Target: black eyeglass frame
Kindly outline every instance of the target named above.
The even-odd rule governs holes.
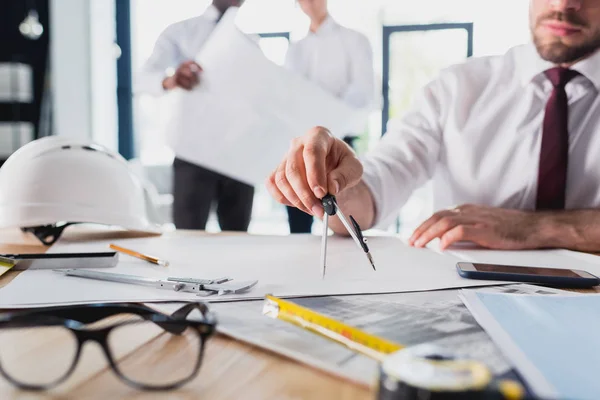
[[[0,329],[11,328],[29,328],[53,326],[61,326],[69,330],[75,337],[78,347],[70,367],[61,377],[51,383],[38,385],[21,382],[9,375],[3,367],[2,360],[0,360],[0,375],[12,384],[21,389],[35,391],[48,390],[57,386],[70,377],[78,364],[84,344],[89,341],[98,343],[101,347],[113,372],[123,381],[136,389],[150,391],[163,391],[176,389],[195,379],[199,372],[202,362],[206,341],[215,333],[217,322],[215,316],[209,310],[205,303],[196,302],[186,304],[169,316],[142,304],[128,303],[109,303],[69,306],[39,308],[32,310],[0,314]],[[200,341],[200,348],[197,360],[192,372],[188,377],[166,385],[151,385],[138,382],[130,379],[121,372],[108,344],[108,339],[110,332],[117,328],[141,322],[138,320],[115,323],[103,328],[95,329],[87,328],[87,324],[97,322],[109,317],[124,314],[133,314],[141,317],[145,320],[154,323],[171,334],[180,335],[189,328],[196,332]],[[197,309],[202,315],[202,320],[187,319],[188,315]]]

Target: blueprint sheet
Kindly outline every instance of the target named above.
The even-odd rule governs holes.
[[[367,121],[368,110],[353,108],[315,84],[301,76],[269,61],[255,42],[235,26],[236,9],[232,7],[224,15],[196,58],[203,70],[200,86],[191,91],[174,90],[171,94],[174,107],[169,142],[180,158],[211,169],[251,185],[261,184],[271,171],[276,168],[288,150],[292,139],[305,133],[308,129],[319,125],[327,127],[336,136],[343,136],[349,132],[362,131]]]
[[[200,300],[214,302],[236,300],[262,300],[267,293],[282,297],[302,297],[332,295],[394,293],[410,291],[458,288],[498,284],[498,282],[469,280],[461,277],[456,273],[455,264],[462,259],[428,250],[412,248],[395,237],[369,237],[369,243],[378,271],[373,270],[364,253],[351,238],[331,237],[329,241],[327,275],[323,280],[320,264],[320,237],[311,235],[271,236],[248,235],[232,236],[186,236],[174,234],[159,237],[119,240],[115,244],[146,254],[150,254],[171,262],[167,268],[121,254],[118,265],[109,272],[161,279],[172,277],[212,278],[226,276],[238,281],[258,281],[257,285],[247,292],[229,295],[204,297]],[[71,277],[48,270],[26,270],[0,291],[0,308],[23,308],[41,305],[74,304],[127,301],[140,302],[187,300],[199,300],[196,295],[151,287]],[[62,240],[49,251],[69,253],[108,251],[112,241],[79,242]]]
[[[294,299],[293,302],[385,338],[407,346],[429,343],[450,349],[460,355],[484,362],[496,376],[514,377],[510,366],[489,337],[477,323],[460,299],[456,290],[437,291],[437,292],[358,296],[342,296]],[[220,332],[237,339],[278,353],[341,377],[366,385],[372,384],[377,377],[377,365],[375,361],[353,352],[338,344],[279,320],[274,320],[262,314],[263,300],[231,303],[217,303],[210,306],[217,314]],[[512,285],[484,288],[484,292],[548,295],[563,294],[567,292],[529,285]]]
[[[171,277],[211,278],[228,276],[237,281],[258,281],[257,285],[247,292],[229,295],[205,297],[203,301],[218,302],[237,300],[262,300],[267,293],[282,298],[395,293],[499,285],[498,281],[473,280],[462,278],[456,271],[455,264],[460,261],[473,260],[481,262],[504,262],[510,265],[525,265],[555,268],[578,268],[600,276],[600,257],[588,255],[585,259],[578,253],[547,250],[518,252],[465,250],[456,253],[414,248],[394,237],[369,237],[369,244],[377,269],[373,269],[362,251],[351,238],[331,237],[328,244],[328,260],[327,275],[323,280],[320,262],[321,237],[312,235],[268,236],[251,235],[215,236],[194,236],[180,235],[176,232],[159,237],[117,240],[114,244],[146,254],[150,254],[171,262],[167,268],[121,254],[118,265],[109,272],[141,276],[156,280]],[[71,277],[48,270],[26,270],[0,290],[0,308],[24,308],[37,306],[129,301],[148,302],[198,300],[197,295],[135,285]],[[108,251],[112,240],[86,241],[62,240],[51,248],[51,252],[75,253]]]

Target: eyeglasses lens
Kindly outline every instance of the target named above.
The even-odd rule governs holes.
[[[5,373],[16,382],[29,386],[42,386],[51,385],[60,380],[67,375],[74,364],[78,348],[78,342],[76,336],[67,328],[60,326],[41,326],[39,327],[15,327],[0,329],[0,362]],[[51,363],[44,361],[52,359]]]
[[[199,367],[202,350],[202,340],[198,331],[194,328],[175,323],[163,323],[162,327],[150,321],[139,321],[123,325],[112,330],[108,337],[108,344],[113,355],[121,346],[132,338],[152,337],[147,343],[138,347],[133,351],[115,360],[116,368],[125,378],[142,385],[159,388],[176,384],[188,380],[196,374]],[[178,330],[183,332],[175,334]]]

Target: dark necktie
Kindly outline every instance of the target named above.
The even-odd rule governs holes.
[[[558,67],[545,71],[545,74],[552,83],[554,88],[546,106],[545,113],[538,176],[538,182],[536,206],[536,210],[560,210],[565,208],[565,204],[568,158],[569,139],[568,126],[568,102],[565,85],[579,73],[565,68]]]

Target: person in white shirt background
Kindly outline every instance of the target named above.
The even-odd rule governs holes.
[[[205,230],[212,204],[216,203],[217,217],[222,230],[235,231],[247,231],[250,222],[254,193],[253,187],[177,157],[178,149],[175,148],[173,196],[174,194],[173,213],[174,223],[178,229],[192,229]],[[245,0],[214,0],[203,15],[170,25],[159,37],[152,54],[140,70],[136,83],[136,92],[162,95],[175,88],[190,90],[202,83],[201,75],[202,69],[194,60],[219,20],[229,7],[240,7]],[[198,134],[203,128],[198,126]]]
[[[600,251],[600,34],[600,0],[530,0],[530,22],[532,43],[516,47],[501,56],[473,59],[445,70],[422,90],[411,110],[402,119],[390,121],[387,133],[378,145],[361,161],[343,141],[335,138],[325,127],[317,127],[293,141],[289,153],[267,181],[267,187],[274,198],[284,204],[297,207],[318,217],[324,215],[319,199],[329,193],[336,195],[342,209],[355,217],[363,228],[388,226],[413,190],[432,178],[437,212],[417,229],[409,240],[410,245],[422,247],[439,237],[442,250],[457,242],[465,241],[496,249],[525,249],[554,247],[588,251]],[[345,234],[345,229],[334,217],[329,224],[336,233]]]
[[[298,0],[301,9],[310,19],[310,27],[306,37],[299,41],[291,44],[286,56],[285,67],[301,75],[350,105],[357,108],[366,108],[373,104],[375,97],[375,90],[372,49],[367,37],[360,33],[342,26],[335,21],[328,13],[328,0]],[[306,213],[295,207],[287,207],[290,229],[290,233],[310,233],[313,220],[313,216]],[[350,146],[354,138],[351,132],[342,132],[347,135],[344,139]]]

